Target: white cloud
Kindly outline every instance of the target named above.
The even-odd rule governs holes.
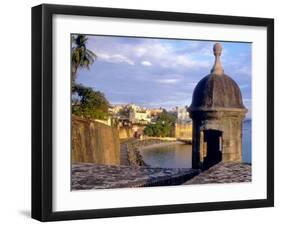
[[[140,63],[144,66],[151,66],[153,64],[149,61],[143,61]]]
[[[207,61],[196,61],[185,55],[180,55],[178,56],[173,56],[173,58],[170,58],[168,59],[170,64],[168,66],[170,65],[170,67],[179,67],[179,66],[187,68],[194,68],[198,67],[202,68],[208,68],[210,67],[210,63]]]
[[[251,76],[251,68],[247,65],[248,66],[243,66],[237,69],[236,72],[237,74],[248,75],[246,76]]]
[[[140,46],[141,47],[136,47],[135,49],[135,53],[137,57],[141,57],[148,51],[146,49]]]
[[[94,37],[90,42],[92,50],[97,53],[98,58],[104,61],[114,63],[126,63],[131,65],[135,65],[135,62],[140,61],[142,66],[152,66],[161,67],[167,69],[179,70],[186,69],[195,69],[206,68],[211,67],[212,62],[204,60],[195,59],[190,56],[195,52],[194,48],[198,48],[198,51],[202,51],[202,46],[196,42],[196,47],[192,46],[186,45],[186,50],[179,52],[177,47],[173,45],[165,43],[166,42],[162,40],[152,39],[146,39],[138,40],[136,38],[134,42],[123,42],[119,40],[114,41],[107,37]],[[193,51],[189,51],[190,48]]]
[[[181,79],[160,79],[155,81],[159,82],[157,83],[168,84],[175,84],[181,81],[179,80]]]
[[[167,100],[161,99],[149,102],[146,102],[145,105],[149,107],[163,107],[167,109],[171,109],[176,106],[185,106],[189,104],[191,100],[189,99],[182,98],[184,99],[171,100]]]
[[[146,41],[142,43],[138,44],[133,48],[132,48],[134,52],[132,54],[138,57],[149,59],[149,62],[162,67],[165,68],[176,68],[181,67],[191,69],[189,68],[194,68],[198,67],[203,68],[201,67],[206,68],[210,67],[210,62],[208,61],[202,61],[192,59],[189,55],[185,54],[180,54],[174,51],[175,49],[168,45],[161,43],[161,41],[151,40],[153,41]]]
[[[97,53],[99,59],[100,59],[106,62],[113,63],[126,63],[130,65],[135,65],[134,61],[133,61],[127,57],[123,55],[119,54],[111,54],[101,53]]]

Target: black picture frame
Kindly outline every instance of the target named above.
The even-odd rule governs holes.
[[[203,211],[236,209],[266,207],[270,207],[274,206],[274,19],[261,18],[196,14],[171,12],[151,11],[126,9],[57,5],[43,4],[32,8],[32,218],[42,221],[49,221],[115,217],[158,214]],[[105,17],[116,18],[141,19],[154,20],[173,21],[234,25],[242,25],[263,27],[267,28],[267,141],[267,198],[265,199],[217,202],[186,204],[176,204],[153,206],[84,210],[78,210],[55,212],[52,209],[52,202],[53,198],[52,191],[52,126],[53,119],[52,115],[53,105],[52,100],[53,96],[52,89],[52,19],[55,14]]]

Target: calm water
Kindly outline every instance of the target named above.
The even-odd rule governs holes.
[[[145,162],[151,166],[155,167],[178,168],[191,168],[191,161],[192,147],[191,145],[179,144],[174,144],[176,145],[171,145],[163,147],[160,147],[148,149],[141,151],[141,155],[142,155]]]
[[[164,147],[160,147],[142,150],[141,153],[145,162],[151,166],[155,167],[178,168],[191,168],[192,146],[184,144],[177,144]],[[246,162],[251,163],[251,121],[244,121],[243,128],[242,146],[243,154],[243,161]]]

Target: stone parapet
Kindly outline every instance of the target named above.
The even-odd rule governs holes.
[[[72,174],[71,189],[74,190],[99,189],[119,188],[132,187],[162,186],[174,185],[178,185],[183,183],[188,180],[197,175],[199,171],[197,170],[185,168],[159,168],[145,167],[123,166],[103,165],[99,164],[85,163],[73,163],[72,166]]]
[[[234,162],[231,163],[229,162],[226,163],[222,162],[218,164],[201,173],[185,183],[186,184],[190,185],[191,184],[201,184],[222,183],[236,183],[247,182],[251,182],[252,178],[251,176],[252,174],[252,168],[250,164]]]

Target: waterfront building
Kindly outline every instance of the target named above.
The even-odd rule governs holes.
[[[129,119],[132,123],[141,124],[147,124],[151,122],[150,111],[148,109],[139,107],[139,106],[134,105],[130,108],[129,115]]]
[[[201,79],[195,88],[193,94],[192,102],[189,108],[190,116],[193,122],[192,147],[192,168],[198,168],[205,169],[221,161],[226,162],[233,161],[238,162],[242,162],[242,126],[243,120],[247,111],[243,103],[240,88],[234,80],[224,73],[220,58],[222,51],[222,46],[218,43],[216,43],[213,49],[215,57],[215,62],[210,74]]]
[[[163,111],[163,109],[161,108],[153,108],[155,109],[150,109],[150,115],[152,124],[153,122],[155,123],[159,117],[160,115]]]
[[[123,104],[117,104],[113,106],[110,106],[109,111],[111,114],[117,116],[120,111],[121,110],[126,106]]]
[[[180,124],[184,124],[191,123],[191,119],[189,115],[189,112],[187,111],[187,107],[177,107],[176,111],[177,115],[177,123]]]

